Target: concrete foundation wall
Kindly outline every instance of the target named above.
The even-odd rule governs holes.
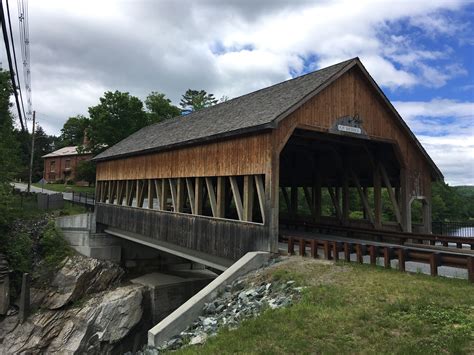
[[[200,315],[205,303],[209,302],[216,297],[218,293],[224,290],[225,286],[231,283],[239,277],[259,268],[267,262],[272,254],[265,252],[248,252],[213,281],[159,323],[148,332],[148,344],[154,346],[159,347],[163,342],[168,340],[182,331]]]

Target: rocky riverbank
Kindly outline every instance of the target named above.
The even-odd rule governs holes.
[[[267,309],[274,309],[289,306],[299,300],[303,287],[297,286],[294,280],[270,280],[264,268],[236,280],[231,284],[226,286],[225,291],[210,303],[206,304],[201,315],[186,329],[177,336],[171,339],[159,348],[147,347],[138,352],[139,355],[155,355],[165,351],[175,350],[183,347],[203,344],[208,338],[216,335],[221,328],[236,329],[243,320],[256,317]]]
[[[138,285],[119,286],[124,272],[120,267],[112,263],[88,258],[76,255],[67,259],[48,286],[44,288],[32,288],[31,292],[33,312],[24,323],[20,324],[18,314],[13,310],[10,315],[0,320],[0,354],[15,354],[19,353],[38,354],[42,353],[95,354],[104,354],[122,352],[132,349],[144,340],[136,338],[147,333],[142,329],[136,330],[145,324],[146,312],[144,306],[147,295],[145,287]]]

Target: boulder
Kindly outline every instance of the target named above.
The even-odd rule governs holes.
[[[58,271],[50,285],[50,292],[44,298],[42,302],[42,307],[52,310],[58,309],[79,299],[86,295],[106,290],[118,284],[124,272],[119,266],[111,262],[84,257],[79,255],[76,255],[67,259],[62,268]]]
[[[114,346],[129,334],[132,329],[140,322],[143,312],[142,302],[145,290],[144,286],[131,285],[120,287],[112,291],[106,291],[95,295],[83,305],[65,310],[50,310],[40,311],[34,314],[24,323],[20,326],[10,326],[9,330],[4,330],[3,341],[0,340],[0,354],[6,353],[33,354],[47,353],[78,354],[86,353],[91,354],[109,354],[113,352]]]

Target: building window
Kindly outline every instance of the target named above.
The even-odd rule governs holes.
[[[65,164],[65,168],[68,169],[72,166],[70,166],[71,160],[70,159],[66,159]]]
[[[55,172],[55,163],[56,163],[55,161],[51,161],[50,166],[50,172]]]

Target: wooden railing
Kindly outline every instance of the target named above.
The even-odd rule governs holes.
[[[305,238],[300,236],[282,235],[280,241],[288,243],[288,255],[295,255],[295,245],[299,246],[299,255],[308,257],[307,250],[309,246],[309,256],[313,258],[318,258],[318,249],[322,247],[324,258],[328,260],[339,260],[340,254],[343,251],[343,259],[348,262],[351,261],[351,254],[356,253],[356,262],[363,263],[364,256],[369,255],[371,265],[377,265],[377,258],[382,257],[384,267],[391,268],[391,259],[398,259],[399,267],[399,271],[405,271],[406,262],[411,261],[428,264],[430,265],[430,273],[433,277],[438,275],[438,267],[445,266],[467,269],[469,282],[474,282],[474,256],[450,252],[441,252],[437,250],[420,250],[419,247],[395,246],[383,246],[372,244],[369,242],[362,243],[356,242],[346,242],[336,241],[319,237],[311,238]]]
[[[354,238],[365,238],[370,237],[377,241],[395,242],[402,245],[408,243],[426,244],[431,246],[440,245],[444,247],[448,247],[463,248],[463,245],[469,245],[471,250],[474,250],[474,237],[464,237],[450,236],[435,234],[410,233],[397,231],[362,228],[357,228],[337,225],[317,223],[305,221],[284,220],[280,223],[288,227],[303,228],[307,230],[318,231],[330,234],[335,232],[344,233],[347,237]]]

